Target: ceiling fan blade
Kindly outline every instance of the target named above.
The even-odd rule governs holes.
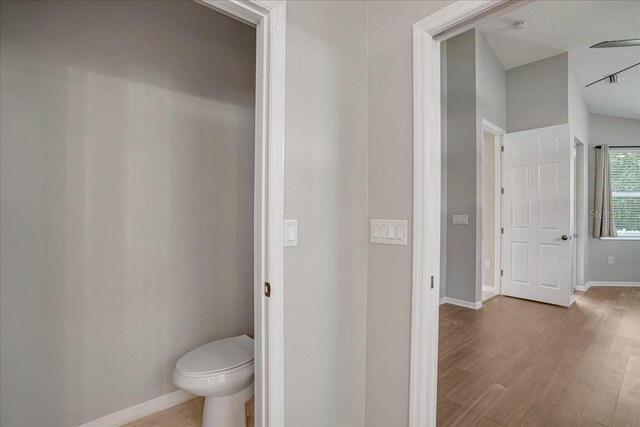
[[[589,47],[592,48],[602,48],[621,47],[625,47],[640,46],[640,39],[627,39],[625,40],[604,41]]]

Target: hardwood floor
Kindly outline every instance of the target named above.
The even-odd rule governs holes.
[[[593,287],[584,293],[576,293],[577,300],[569,309],[560,307],[500,296],[486,302],[479,311],[446,304],[440,307],[439,375],[437,426],[619,426],[640,427],[640,288]]]
[[[125,425],[124,427],[172,427],[176,426],[185,427],[201,427],[202,423],[202,414],[204,402],[204,398],[198,397],[180,404]]]

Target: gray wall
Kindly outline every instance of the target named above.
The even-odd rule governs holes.
[[[481,223],[476,221],[478,205],[476,184],[478,167],[476,81],[476,35],[473,29],[447,40],[447,108],[447,212],[447,273],[446,296],[470,302],[476,302],[477,231]],[[465,214],[469,216],[469,225],[452,225],[450,217],[455,214]]]
[[[443,84],[446,88],[447,131],[443,135],[443,155],[446,159],[446,202],[446,216],[443,220],[446,231],[442,237],[446,251],[446,296],[470,302],[481,301],[484,264],[482,257],[482,181],[482,120],[485,119],[504,129],[506,125],[506,83],[505,71],[494,53],[482,35],[473,29],[446,41],[447,74]],[[453,225],[450,218],[454,214],[469,214],[469,225]]]
[[[447,137],[448,121],[447,112],[448,108],[447,103],[447,42],[440,43],[440,54],[441,66],[440,70],[441,76],[441,219],[440,230],[441,234],[440,257],[440,301],[446,296],[447,264],[447,259],[446,255],[447,247],[447,229],[448,221],[447,198]]]
[[[493,274],[493,261],[490,269],[485,268],[482,253],[483,242],[487,244],[487,248],[493,256],[494,237],[492,233],[483,239],[483,214],[494,216],[495,205],[484,206],[482,187],[485,179],[482,172],[483,162],[483,140],[482,119],[487,120],[502,129],[506,129],[506,73],[502,65],[484,37],[479,31],[475,29],[476,85],[476,172],[475,189],[477,226],[475,230],[476,236],[476,253],[474,258],[476,278],[475,283],[476,289],[474,302],[482,301],[482,278],[484,273]],[[490,193],[487,201],[491,201],[494,191],[494,179],[489,183]],[[493,169],[494,161],[493,157],[486,166]],[[493,149],[488,153],[493,156]],[[493,219],[489,224],[493,224]]]
[[[506,87],[507,132],[514,132],[562,124],[569,122],[568,104],[568,54],[564,53],[553,57],[541,60],[507,70],[506,75]]]
[[[588,232],[588,253],[587,276],[586,281],[625,281],[640,282],[640,241],[603,240],[592,237],[592,220],[590,218]],[[602,144],[606,144],[619,146],[640,145],[640,120],[590,114],[590,141],[588,150],[589,164],[588,180],[589,184],[589,210],[593,209],[595,154],[593,147]],[[614,257],[614,264],[609,266],[608,261],[609,256]]]
[[[502,129],[506,129],[507,125],[506,98],[507,87],[506,84],[506,73],[502,65],[483,35],[476,29],[476,100],[478,112],[479,127],[477,131],[481,134],[482,119],[486,119]]]
[[[365,362],[367,271],[367,42],[366,3],[350,1],[328,2],[305,2],[288,2],[287,9],[287,61],[285,213],[287,218],[297,218],[299,222],[299,247],[285,249],[285,423],[291,426],[319,425],[328,426],[347,426],[364,425],[365,403]]]
[[[368,47],[369,114],[368,197],[369,218],[394,218],[412,220],[413,116],[412,75],[412,24],[451,3],[436,1],[423,2],[409,1],[368,1],[369,40]],[[408,422],[412,257],[411,228],[409,228],[409,241],[407,247],[368,244],[367,336],[366,421],[366,426],[406,426]]]
[[[252,332],[253,123],[255,52],[255,30],[192,2],[2,2],[1,17],[1,331],[1,425],[76,425],[174,391],[170,377],[176,360],[187,351],[217,338]]]

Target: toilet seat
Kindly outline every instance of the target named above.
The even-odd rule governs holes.
[[[209,343],[195,349],[181,357],[178,361],[172,375],[173,383],[179,388],[192,394],[205,397],[202,426],[207,427],[214,427],[244,425],[245,421],[245,403],[250,399],[254,392],[253,380],[254,376],[254,351],[253,340],[245,335],[237,337],[223,339]]]
[[[253,364],[254,356],[253,340],[249,337],[244,335],[241,336],[223,339],[206,344],[195,349],[187,353],[178,360],[176,364],[176,370],[179,375],[186,377],[205,377],[214,376],[249,364]]]

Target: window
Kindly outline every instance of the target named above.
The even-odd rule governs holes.
[[[640,148],[621,148],[610,148],[610,166],[612,193],[614,223],[619,237],[635,237],[640,238]]]

